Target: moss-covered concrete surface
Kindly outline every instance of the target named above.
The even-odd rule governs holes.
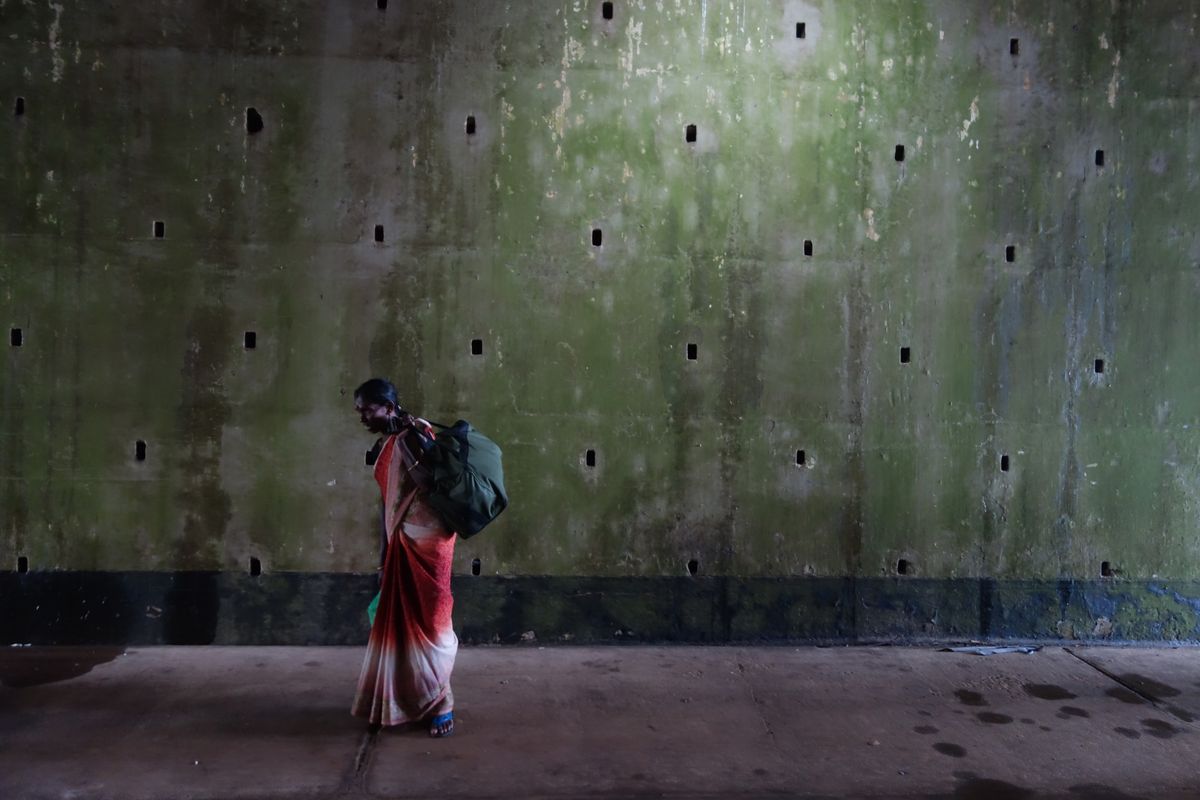
[[[1197,638],[1195,601],[1176,601],[1163,582],[1200,581],[1200,362],[1194,326],[1200,315],[1200,59],[1198,2],[884,2],[880,0],[626,0],[549,2],[256,2],[227,4],[5,1],[0,17],[0,322],[9,328],[0,370],[0,555],[7,566],[95,573],[245,571],[254,557],[266,573],[369,573],[377,559],[376,500],[348,392],[369,375],[393,377],[411,409],[444,422],[465,416],[504,445],[512,507],[492,529],[458,547],[458,572],[573,579],[684,578],[754,581],[881,581],[918,604],[968,581],[973,629],[990,630],[980,595],[1092,581],[1121,603],[1063,603],[1038,589],[1003,607],[1033,635]],[[247,132],[247,108],[262,116],[262,131]]]

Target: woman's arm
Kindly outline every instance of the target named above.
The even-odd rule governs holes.
[[[418,428],[410,424],[405,426],[399,438],[402,446],[405,465],[409,475],[413,480],[417,487],[427,493],[432,487],[433,480],[432,471],[422,463],[426,450],[426,442],[425,438]]]

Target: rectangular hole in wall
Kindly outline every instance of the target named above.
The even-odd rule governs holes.
[[[29,566],[28,558],[25,556],[19,556],[17,560],[17,572],[23,574],[28,572]]]
[[[384,242],[384,226],[378,224],[374,226],[374,241],[378,243]]]
[[[1104,359],[1096,359],[1094,363],[1094,369],[1095,373],[1099,374],[1103,374],[1105,370],[1105,363]]]
[[[478,557],[472,560],[471,573],[474,577],[480,575],[481,571],[481,561]]]
[[[614,12],[613,2],[602,2],[602,17],[606,20],[612,20]]]
[[[483,343],[482,339],[473,339],[471,343],[471,354],[478,356],[483,354]]]
[[[896,566],[896,572],[900,575],[907,575],[910,570],[910,563],[905,559],[898,559]]]
[[[1010,55],[1015,56],[1019,55],[1019,38],[1010,38],[1009,49]]]
[[[160,239],[165,237],[165,222],[156,219],[153,224],[153,237]]]
[[[894,157],[897,162],[903,162],[905,159],[905,146],[902,144],[898,144],[895,146]]]
[[[690,124],[686,126],[685,133],[685,140],[689,143],[695,143],[697,139],[697,126],[694,124]]]
[[[811,257],[813,254],[813,244],[812,240],[805,239],[803,243],[803,252],[806,257]]]
[[[249,564],[249,572],[251,576],[256,577],[261,576],[261,563],[259,559],[255,557],[250,557]]]
[[[598,228],[593,228],[591,236],[592,245],[595,247],[600,247],[602,243],[602,231]]]
[[[596,451],[593,449],[587,449],[585,453],[585,462],[586,466],[591,467],[596,467]]]
[[[1001,456],[1000,465],[1001,470],[1006,472],[1009,471],[1010,465],[1010,461],[1009,456],[1006,454]]]
[[[137,440],[135,443],[135,460],[141,462],[146,460],[147,454],[147,446],[145,441],[141,440]]]
[[[1110,562],[1106,561],[1101,561],[1101,577],[1113,577],[1113,572],[1111,568]]]
[[[15,101],[14,112],[16,116],[23,116],[25,112],[25,98],[18,96]]]
[[[688,343],[686,347],[687,360],[696,360],[698,356],[698,345],[695,343]]]
[[[805,466],[806,462],[806,451],[802,449],[796,450],[795,461],[796,466]]]
[[[1105,153],[1103,149],[1097,149],[1095,152],[1095,165],[1098,167],[1103,167],[1105,163]]]
[[[795,32],[796,38],[801,39],[806,38],[806,22],[797,22],[795,28]]]
[[[476,132],[476,117],[470,114],[466,119],[465,129],[467,135],[474,135]]]
[[[10,330],[10,345],[13,347],[21,347],[23,344],[23,332],[21,328],[14,328]]]
[[[1009,263],[1015,262],[1015,245],[1007,245],[1005,249],[1005,261]]]
[[[256,331],[246,331],[244,334],[244,348],[248,350],[256,348]]]
[[[388,6],[388,0],[377,0],[377,6],[378,10],[386,10]]]
[[[905,364],[910,363],[911,359],[911,351],[910,347],[905,346],[900,348],[900,363]]]

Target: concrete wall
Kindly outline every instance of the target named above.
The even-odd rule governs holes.
[[[0,552],[7,567],[98,574],[247,571],[370,574],[377,556],[377,502],[348,391],[372,374],[395,378],[409,407],[434,419],[468,418],[504,445],[512,507],[493,529],[458,547],[458,572],[571,579],[707,580],[784,580],[783,616],[747,617],[746,636],[794,634],[787,621],[821,616],[816,582],[852,588],[835,602],[866,607],[853,587],[878,580],[899,598],[900,632],[985,634],[982,588],[1041,587],[1012,597],[1018,617],[1038,592],[1133,592],[1123,605],[1055,602],[1009,634],[1195,639],[1200,555],[1200,370],[1194,325],[1200,310],[1200,46],[1200,3],[643,0],[604,2],[428,2],[128,3],[10,1],[0,6],[0,211],[0,316],[13,332],[0,363]],[[965,580],[967,631],[940,622],[939,612]],[[527,602],[558,602],[553,579]],[[228,610],[245,592],[222,589]],[[250,106],[264,127],[247,132]]]

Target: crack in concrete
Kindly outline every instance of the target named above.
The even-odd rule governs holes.
[[[1145,692],[1106,669],[1084,657],[1068,647],[1063,647],[1065,651],[1080,661],[1149,703],[1156,709],[1172,716],[1185,724],[1194,726],[1193,720],[1181,714],[1172,706],[1165,703],[1161,700]]]
[[[737,665],[739,674],[746,682],[756,712],[760,718],[766,733],[771,740],[773,745],[778,749],[779,746],[773,729],[762,710],[765,705],[759,698],[753,684],[746,674],[745,666],[740,661]]]
[[[356,752],[353,764],[342,783],[343,791],[349,791],[355,789],[365,790],[365,785],[369,766],[378,738],[379,726],[371,726],[363,735],[359,746]]]

